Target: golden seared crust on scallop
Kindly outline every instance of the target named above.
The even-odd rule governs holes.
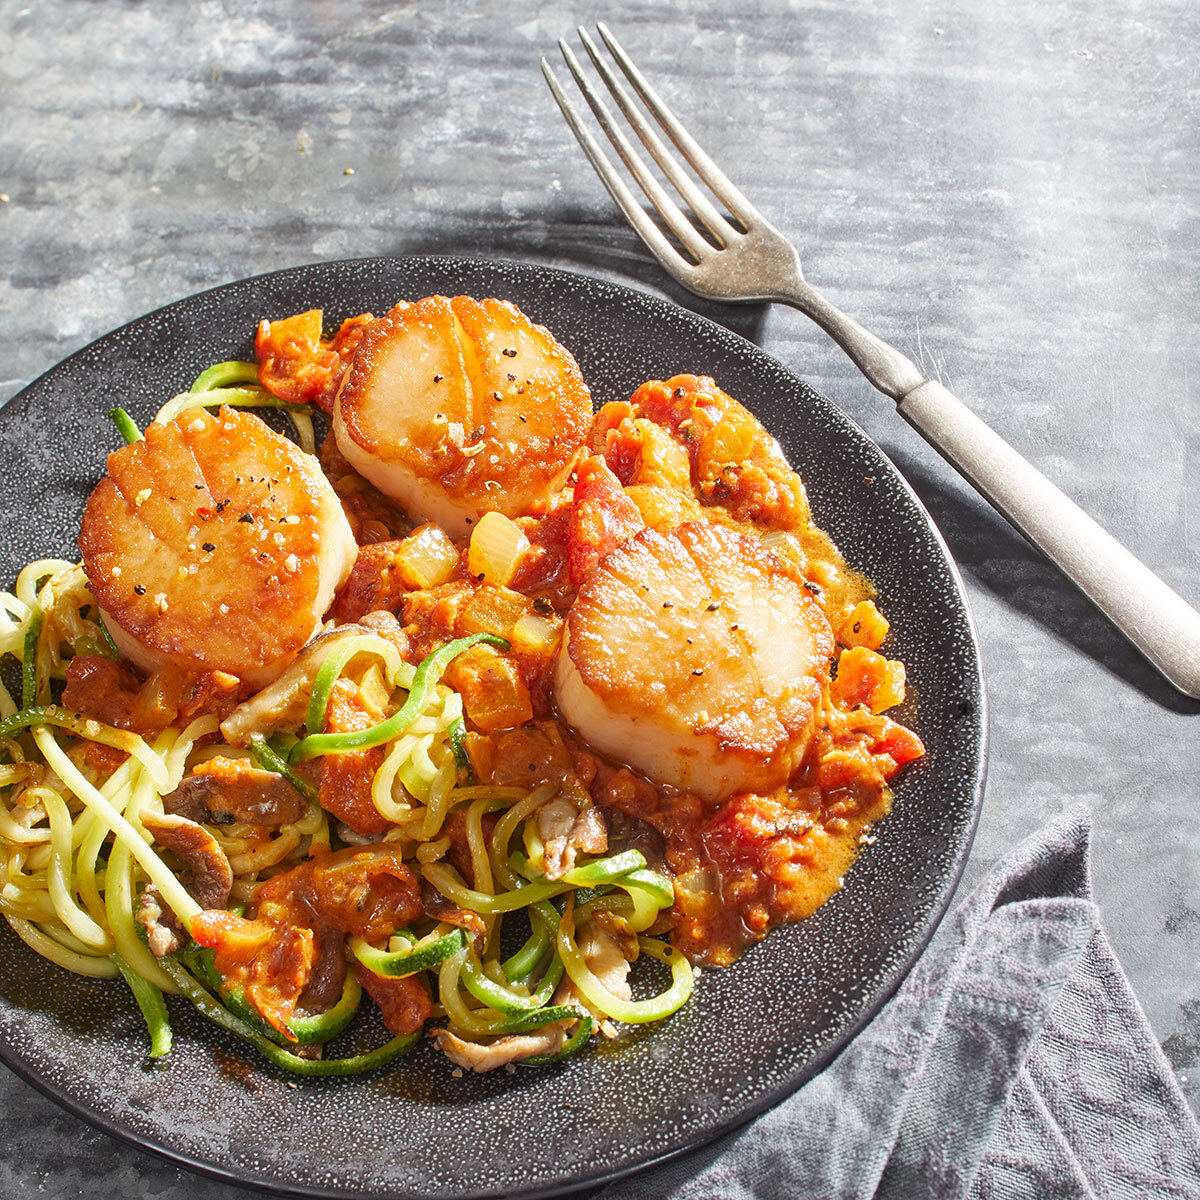
[[[354,561],[356,546],[342,507],[315,460],[253,415],[222,408],[217,417],[195,408],[168,423],[149,425],[143,439],[109,454],[106,473],[86,502],[79,542],[90,587],[122,652],[147,671],[171,664],[190,670],[223,670],[259,687],[271,680],[312,636]]]
[[[795,568],[748,535],[704,522],[687,522],[668,534],[647,528],[608,554],[578,592],[556,664],[555,696],[563,718],[598,750],[641,771],[653,781],[693,791],[712,801],[743,791],[766,793],[784,785],[803,759],[811,741],[834,650],[833,631]]]
[[[355,468],[418,521],[435,521],[454,536],[466,535],[483,512],[495,510],[513,518],[537,512],[586,442],[592,416],[590,394],[572,355],[544,328],[534,324],[511,303],[495,299],[431,296],[412,304],[402,303],[366,329],[335,405],[333,427],[339,449]]]

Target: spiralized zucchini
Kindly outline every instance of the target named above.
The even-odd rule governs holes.
[[[371,803],[390,826],[383,840],[397,844],[416,873],[449,903],[471,913],[483,932],[478,936],[429,916],[396,933],[385,946],[349,939],[350,960],[384,979],[418,975],[432,986],[436,1017],[454,1037],[478,1044],[541,1030],[561,1031],[526,1062],[551,1063],[579,1050],[607,1020],[646,1021],[667,1017],[686,1001],[693,977],[684,957],[646,934],[673,902],[673,886],[635,851],[581,858],[560,878],[546,878],[538,811],[559,793],[554,783],[532,789],[473,782],[465,749],[462,697],[440,679],[451,660],[480,641],[508,647],[490,634],[477,634],[442,647],[418,665],[406,662],[388,640],[363,632],[338,643],[316,672],[298,725],[254,731],[248,747],[225,745],[212,715],[146,738],[67,710],[55,702],[72,658],[83,653],[119,657],[77,563],[45,558],[24,568],[11,592],[0,592],[0,650],[21,664],[20,703],[0,682],[0,912],[27,946],[64,969],[95,979],[124,977],[148,1023],[151,1057],[167,1056],[172,1039],[163,993],[182,993],[202,1014],[258,1050],[277,1067],[303,1075],[346,1075],[383,1066],[415,1044],[419,1034],[394,1038],[379,1049],[338,1058],[311,1057],[352,1022],[362,991],[351,973],[341,998],[328,1013],[300,1014],[283,1034],[263,1021],[246,995],[220,978],[194,942],[176,954],[156,958],[135,915],[141,893],[150,883],[185,931],[201,907],[183,886],[181,863],[155,843],[142,818],[163,812],[163,800],[197,765],[216,755],[246,758],[288,780],[306,799],[301,818],[269,831],[235,823],[206,825],[235,875],[230,904],[251,909],[264,881],[340,846],[339,829],[322,807],[303,765],[328,754],[383,748],[371,785]],[[653,1001],[630,1001],[612,993],[590,968],[576,931],[592,919],[621,934],[629,955],[648,954],[670,965],[673,983]],[[230,362],[213,367],[157,415],[163,422],[198,404],[285,407],[305,448],[314,448],[312,423],[303,406],[283,405],[258,387],[254,364]],[[339,679],[354,685],[383,714],[374,726],[351,733],[326,733],[326,710]],[[447,821],[463,812],[473,874],[470,886],[448,860]]]
[[[316,448],[311,406],[286,402],[278,399],[258,384],[257,364],[229,360],[210,367],[197,378],[190,391],[176,396],[161,409],[155,418],[155,423],[167,423],[183,412],[193,408],[223,405],[242,408],[271,408],[285,411],[291,420],[300,445],[306,452],[315,454]]]

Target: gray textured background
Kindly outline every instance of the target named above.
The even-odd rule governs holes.
[[[809,276],[842,307],[923,362],[1187,597],[1200,601],[1200,410],[1190,389],[1200,374],[1199,10],[1188,0],[939,0],[768,0],[564,5],[317,3],[0,3],[0,257],[1,399],[95,336],[177,297],[241,276],[320,259],[427,252],[519,258],[588,271],[670,295],[747,335],[836,400],[896,461],[932,511],[965,575],[981,637],[991,704],[991,776],[967,884],[1027,831],[1080,799],[1096,814],[1096,889],[1111,939],[1194,1106],[1200,1096],[1200,835],[1195,826],[1200,706],[1175,696],[1088,605],[955,477],[815,329],[790,310],[707,308],[672,289],[619,219],[554,110],[536,64],[578,22],[603,17],[753,200],[799,243]],[[0,1075],[0,1195],[234,1198],[251,1194],[187,1174],[94,1132],[6,1072]]]

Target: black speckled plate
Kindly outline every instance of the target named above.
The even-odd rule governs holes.
[[[119,403],[142,423],[213,361],[250,356],[256,321],[319,306],[333,319],[436,292],[505,296],[551,330],[576,355],[597,403],[626,397],[643,381],[682,372],[711,374],[773,430],[805,480],[817,520],[878,586],[915,701],[907,714],[927,746],[928,756],[901,777],[893,810],[833,898],[808,921],[776,932],[729,970],[704,972],[691,1004],[660,1028],[645,1028],[556,1067],[453,1079],[448,1062],[427,1043],[385,1073],[344,1081],[296,1081],[273,1070],[174,1001],[176,1046],[165,1065],[147,1066],[145,1029],[124,984],[81,980],[35,957],[4,926],[0,962],[0,1058],[50,1097],[110,1133],[222,1178],[277,1191],[324,1197],[540,1195],[610,1179],[695,1146],[762,1111],[826,1065],[883,1003],[921,952],[952,895],[973,836],[984,777],[983,691],[976,645],[960,579],[936,530],[912,491],[874,444],[835,407],[751,343],[662,299],[580,276],[526,265],[410,258],[319,264],[234,283],[171,305],[103,337],[33,382],[0,415],[0,472],[8,521],[0,574],[8,584],[25,561],[50,554],[73,557],[81,507],[118,438],[105,413]]]

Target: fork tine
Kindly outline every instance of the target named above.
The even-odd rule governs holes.
[[[764,221],[761,215],[696,142],[654,90],[617,41],[603,22],[597,22],[597,28],[603,40],[644,103],[701,178],[723,202],[732,214],[746,226],[755,221]]]
[[[684,213],[649,172],[642,159],[614,120],[606,105],[583,74],[577,59],[566,42],[560,39],[559,46],[569,70],[601,127],[636,181],[670,230],[698,261],[704,251],[711,248],[697,232]]]
[[[689,274],[693,266],[670,243],[646,213],[576,113],[548,61],[543,56],[541,63],[543,74],[567,122],[589,160],[614,200],[643,241],[666,270],[677,278]]]
[[[603,58],[587,30],[579,26],[578,33],[593,64],[613,96],[625,117],[655,161],[701,222],[719,242],[723,248],[736,230],[712,204],[682,169],[673,155],[643,117],[624,86]]]

